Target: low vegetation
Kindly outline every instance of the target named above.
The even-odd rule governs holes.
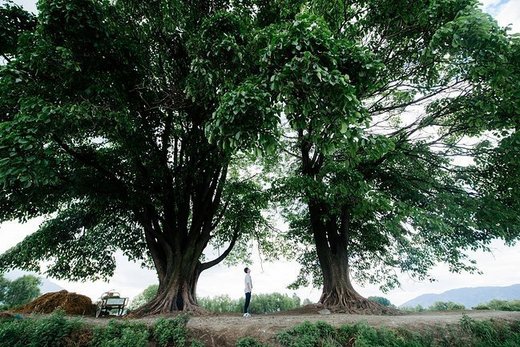
[[[151,327],[141,323],[111,320],[106,326],[90,326],[80,319],[68,319],[63,312],[58,311],[49,316],[40,318],[23,318],[19,316],[0,318],[0,346],[21,347],[46,347],[50,346],[57,347],[144,347],[148,346],[150,341],[154,341],[156,346],[163,347],[169,346],[182,347],[198,347],[205,346],[202,342],[189,338],[186,324],[188,320],[187,316],[182,315],[169,319],[160,319]]]
[[[254,298],[251,302],[250,307],[250,312],[254,314],[259,314],[272,313],[281,311],[285,311],[297,308],[301,306],[301,300],[298,296],[294,294],[290,296],[286,294],[274,293],[269,294],[255,294]],[[242,312],[244,305],[244,298],[236,299],[232,299],[226,295],[209,298],[202,298],[198,299],[199,305],[211,312],[222,313]]]
[[[413,312],[436,311],[454,311],[465,310],[466,308],[464,305],[452,302],[443,302],[439,301],[426,308],[421,305],[418,305],[414,307],[400,307],[399,309],[406,312]],[[486,310],[509,311],[520,311],[520,300],[494,300],[480,304],[471,309],[478,310]]]
[[[405,347],[440,346],[459,346],[463,345],[476,346],[520,346],[520,322],[509,323],[491,320],[487,321],[476,321],[464,315],[458,325],[442,328],[432,328],[426,331],[416,332],[405,329],[374,328],[364,323],[359,323],[352,325],[346,325],[336,328],[324,322],[311,323],[306,322],[277,335],[277,341],[282,347],[325,346],[354,346],[358,347],[379,346],[401,346]]]
[[[520,311],[520,300],[512,300],[508,301],[502,300],[493,300],[489,302],[488,303],[480,304],[472,309],[481,310],[489,310],[512,311]]]
[[[418,305],[414,307],[400,307],[399,309],[406,312],[414,312],[435,311],[456,311],[465,310],[466,308],[464,305],[453,302],[445,302],[439,301],[426,308],[421,305]]]
[[[354,347],[385,346],[399,347],[474,346],[486,346],[505,347],[520,346],[520,321],[511,322],[496,320],[477,321],[464,314],[459,323],[446,326],[423,327],[420,332],[403,328],[391,329],[383,327],[371,327],[364,322],[336,327],[324,322],[305,322],[279,333],[270,341],[259,341],[251,337],[242,337],[235,342],[235,347],[333,347],[350,346]],[[141,323],[111,320],[104,326],[92,327],[79,318],[69,319],[60,311],[49,316],[38,318],[23,318],[19,315],[0,319],[0,345],[14,347],[42,347],[46,346],[67,347],[144,347],[152,345],[162,347],[205,347],[204,342],[191,337],[186,326],[189,316],[183,315],[168,319],[158,319],[152,327]]]
[[[302,302],[300,298],[295,293],[291,296],[279,293],[271,293],[269,294],[255,294],[250,306],[250,312],[254,314],[259,314],[272,313],[280,311],[286,311],[300,307]],[[203,297],[197,299],[198,304],[203,308],[211,312],[218,313],[237,313],[243,311],[244,303],[244,298],[237,299],[233,299],[227,295],[222,295],[213,297]],[[155,284],[148,287],[133,299],[130,305],[130,310],[135,310],[144,305],[154,298],[159,285]],[[306,298],[305,304],[310,303]]]

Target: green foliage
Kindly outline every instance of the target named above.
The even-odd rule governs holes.
[[[460,322],[463,330],[471,336],[472,340],[469,345],[481,347],[488,346],[517,346],[520,342],[520,325],[517,321],[512,324],[508,324],[504,322],[491,320],[485,321],[478,321],[472,319],[466,315],[464,315]]]
[[[2,32],[0,39],[0,55],[9,60],[16,52],[20,36],[25,32],[34,30],[36,25],[35,16],[27,12],[19,5],[13,4],[13,2],[8,0],[9,1],[3,1],[3,4],[0,8],[0,32]]]
[[[166,319],[162,318],[157,321],[153,329],[153,336],[157,343],[161,347],[166,347],[172,345],[177,347],[183,347],[187,345],[187,334],[186,325],[189,319],[188,315],[180,315],[172,319]]]
[[[384,306],[388,306],[387,307],[392,305],[390,301],[386,298],[377,296],[371,296],[367,298],[368,300],[376,302]]]
[[[520,235],[518,182],[518,115],[520,108],[520,39],[509,35],[489,16],[482,13],[476,0],[408,1],[262,1],[85,1],[41,0],[37,18],[10,4],[2,6],[0,26],[7,34],[1,48],[8,61],[0,70],[0,221],[46,216],[38,231],[0,257],[0,269],[21,268],[38,270],[43,260],[52,276],[73,279],[110,277],[115,267],[114,253],[119,249],[129,258],[168,267],[171,262],[188,261],[187,268],[204,270],[223,260],[238,242],[236,258],[247,259],[247,242],[256,237],[269,253],[276,251],[262,210],[276,202],[290,227],[282,249],[302,263],[302,269],[294,284],[321,284],[328,268],[325,259],[347,263],[358,283],[379,283],[384,290],[398,286],[396,268],[420,280],[429,278],[428,271],[438,262],[448,263],[451,271],[479,271],[466,250],[486,250],[495,237],[512,244]],[[273,170],[264,182],[244,183],[241,165],[244,155],[262,157]],[[229,246],[216,260],[202,263],[204,246]],[[497,141],[465,146],[463,140],[492,132]],[[177,254],[175,246],[189,251],[183,259],[166,259],[165,254]],[[458,165],[457,157],[473,158],[471,165]]]
[[[129,322],[119,322],[115,320],[110,320],[106,326],[99,326],[94,328],[93,333],[93,337],[90,345],[96,347],[117,347],[121,346],[136,347],[144,347],[148,345],[150,334],[146,325],[145,324]]]
[[[290,347],[310,347],[319,345],[321,341],[326,341],[333,340],[336,332],[334,328],[328,324],[323,322],[318,322],[314,324],[309,322],[305,322],[289,330],[281,333],[277,335],[277,339],[280,345]]]
[[[419,304],[414,307],[404,306],[406,307],[400,307],[399,309],[406,312],[422,312],[427,310],[427,308],[424,308],[421,304],[420,306]]]
[[[66,318],[63,312],[58,311],[47,317],[41,318],[28,318],[20,319],[0,320],[0,339],[2,346],[23,347],[45,347],[50,346],[63,347],[71,345],[69,338],[73,333],[84,329],[84,324],[79,320],[73,320]]]
[[[32,275],[25,275],[12,281],[7,280],[2,275],[0,278],[0,303],[6,308],[19,306],[29,302],[40,295],[40,291],[39,286],[42,280]]]
[[[443,326],[421,327],[420,331],[403,328],[392,329],[371,327],[365,323],[346,325],[336,328],[324,322],[305,322],[278,334],[276,338],[279,345],[285,347],[335,347],[346,346],[419,347],[433,347],[466,345],[480,347],[490,346],[505,347],[519,346],[520,340],[520,323],[495,320],[474,320],[464,314],[459,324]],[[143,324],[110,320],[106,326],[89,327],[78,319],[67,319],[63,313],[58,311],[47,317],[31,318],[0,318],[0,339],[1,345],[17,347],[27,346],[32,347],[54,346],[58,347],[81,346],[117,347],[121,346],[136,347],[144,347],[154,342],[159,346],[180,346],[202,347],[203,343],[197,340],[188,341],[186,328],[187,316],[181,316],[171,319],[159,319],[153,327],[149,328]],[[248,336],[237,340],[236,347],[266,347],[269,346]]]
[[[422,305],[418,305],[414,307],[401,307],[398,309],[408,312],[413,312],[436,311],[453,311],[464,310],[466,309],[464,305],[452,302],[440,302],[440,301],[434,303],[425,309]]]
[[[511,311],[520,311],[520,300],[508,300],[510,301],[502,300],[491,300],[490,302],[477,305],[476,307],[473,307],[473,309],[478,310],[490,310]]]
[[[238,239],[245,245],[256,236],[267,245],[265,220],[259,211],[267,204],[248,181],[240,191],[240,177],[227,174],[233,153],[210,142],[205,130],[220,103],[222,94],[239,85],[251,75],[248,50],[253,31],[250,18],[257,5],[249,2],[221,1],[214,4],[198,0],[194,2],[174,1],[143,2],[139,1],[87,1],[41,0],[36,17],[9,3],[0,5],[1,53],[6,57],[6,64],[0,68],[0,221],[13,220],[24,221],[41,215],[45,220],[37,231],[0,256],[0,270],[18,268],[39,271],[43,262],[49,275],[73,280],[109,278],[115,270],[115,253],[119,250],[130,259],[167,268],[170,263],[183,262],[185,267],[202,271],[222,261]],[[229,247],[222,257],[202,263],[204,248],[214,241],[217,247]],[[174,260],[174,247],[192,250]],[[158,249],[151,240],[171,250],[154,254]],[[250,213],[240,213],[240,221],[234,221],[241,206]],[[233,187],[226,188],[228,178],[234,179]],[[237,258],[246,256],[244,252],[238,252]]]
[[[465,310],[465,306],[461,304],[459,304],[452,302],[435,302],[435,303],[431,305],[428,309],[431,311],[446,311],[461,310]]]
[[[197,299],[199,305],[207,310],[211,312],[221,313],[230,312],[240,312],[243,310],[243,306],[240,305],[240,301],[236,299],[232,299],[227,295],[219,295],[221,296],[210,297],[203,297]]]
[[[253,338],[251,337],[245,337],[238,340],[235,346],[238,347],[267,347],[267,345],[265,345],[259,342]]]
[[[158,284],[152,284],[145,289],[140,293],[134,297],[129,306],[129,310],[134,310],[144,305],[149,302],[154,298],[157,293],[158,288]]]
[[[345,325],[335,328],[324,322],[311,323],[306,322],[277,335],[277,340],[280,345],[286,347],[305,347],[324,346],[337,347],[344,346],[367,347],[377,346],[392,347],[426,347],[466,345],[477,346],[514,346],[518,343],[520,336],[520,325],[516,322],[511,323],[494,321],[474,321],[467,316],[463,316],[459,325],[450,325],[443,327],[432,327],[423,329],[419,332],[412,330],[401,328],[395,330],[386,328],[375,328],[363,323],[359,323],[352,325]]]
[[[286,294],[274,293],[269,294],[253,294],[250,306],[250,312],[254,314],[263,314],[289,310],[300,307],[300,298],[295,294],[291,297]],[[209,298],[199,298],[198,302],[200,306],[212,312],[222,313],[227,312],[242,312],[244,307],[245,299],[241,298],[237,300],[225,295]]]

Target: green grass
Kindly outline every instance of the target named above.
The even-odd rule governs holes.
[[[464,315],[459,324],[442,327],[429,327],[420,331],[412,331],[404,328],[392,329],[382,327],[375,328],[363,323],[359,323],[352,325],[346,325],[336,328],[324,322],[311,323],[306,322],[292,328],[277,335],[277,343],[284,347],[340,347],[344,346],[363,347],[377,346],[382,347],[410,347],[473,346],[482,347],[486,346],[507,347],[520,346],[520,322],[510,323],[496,320],[478,321],[472,319]]]

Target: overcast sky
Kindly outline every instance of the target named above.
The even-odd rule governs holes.
[[[503,286],[520,283],[520,272],[517,267],[520,262],[520,245],[506,247],[500,242],[492,242],[492,253],[469,253],[476,259],[483,275],[457,274],[450,274],[446,266],[437,266],[431,273],[437,278],[437,282],[416,282],[405,276],[401,277],[402,287],[383,295],[375,286],[361,287],[357,285],[356,289],[364,296],[378,295],[388,297],[393,304],[399,305],[419,295],[427,293],[439,293],[453,288],[484,286]],[[113,289],[120,291],[122,295],[132,297],[136,295],[149,285],[157,282],[154,271],[142,269],[136,264],[128,262],[122,256],[118,256],[118,266],[115,274],[109,282],[93,282],[75,283],[51,279],[52,281],[69,290],[97,299],[102,292]],[[319,299],[320,289],[304,288],[297,291],[285,289],[295,278],[298,272],[298,264],[280,261],[273,264],[262,262],[256,254],[252,270],[254,293],[265,293],[278,292],[291,294],[295,292],[302,300],[308,298],[314,302]],[[226,294],[236,299],[243,295],[243,266],[231,267],[220,265],[202,273],[198,287],[198,296],[213,296]],[[513,25],[511,32],[520,33],[520,0],[482,0],[484,10],[494,16],[501,26]],[[36,219],[23,224],[12,222],[0,223],[0,253],[8,249],[36,230],[42,219]],[[13,1],[36,13],[35,1],[25,0]]]

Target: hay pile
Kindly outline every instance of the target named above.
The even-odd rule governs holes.
[[[66,314],[73,315],[94,315],[95,313],[96,306],[92,304],[91,299],[85,296],[74,293],[70,293],[65,290],[61,290],[63,291],[47,293],[43,295],[31,302],[13,311],[20,313],[51,313],[57,309],[62,309]]]

